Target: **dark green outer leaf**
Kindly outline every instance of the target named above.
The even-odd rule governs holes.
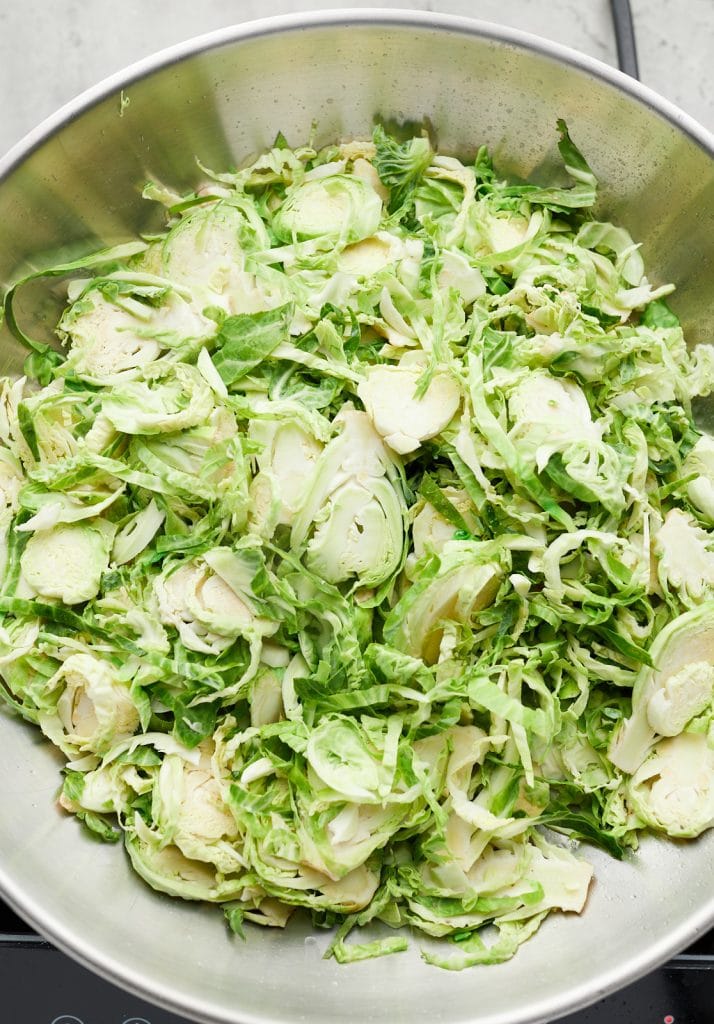
[[[240,314],[229,317],[224,321],[216,337],[217,350],[213,357],[214,365],[226,385],[230,387],[254,369],[282,343],[289,339],[289,325],[292,314],[292,304],[287,304],[278,308],[254,314]]]

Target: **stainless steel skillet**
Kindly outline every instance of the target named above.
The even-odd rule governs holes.
[[[693,121],[640,85],[599,63],[533,37],[458,18],[402,12],[361,10],[282,18],[226,30],[163,52],[110,79],[44,123],[0,163],[0,284],[8,284],[40,254],[77,252],[118,241],[158,224],[139,192],[149,176],[185,188],[197,181],[196,157],[219,169],[269,145],[279,128],[295,143],[306,138],[315,119],[319,142],[367,134],[375,117],[432,121],[441,149],[467,154],[486,142],[503,172],[545,180],[557,172],[555,118],[564,117],[602,182],[602,211],[645,241],[644,253],[654,277],[679,283],[675,304],[691,341],[714,340],[714,139]],[[714,923],[714,834],[690,844],[646,842],[631,863],[617,863],[593,852],[597,882],[583,917],[553,917],[511,963],[452,975],[424,965],[415,942],[410,954],[344,967],[320,959],[328,936],[313,936],[299,923],[284,933],[252,932],[245,946],[226,937],[219,913],[159,897],[134,877],[120,851],[91,843],[54,805],[59,769],[54,753],[27,728],[3,713],[0,717],[0,894],[59,945],[113,981],[204,1022],[457,1022],[524,1024],[552,1020],[649,970]],[[27,288],[19,312],[26,325],[51,331],[57,303],[50,289]],[[6,334],[0,341],[0,371],[18,373],[23,357]]]

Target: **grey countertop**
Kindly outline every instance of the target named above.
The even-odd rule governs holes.
[[[352,4],[309,0],[163,0],[52,0],[23,0],[22,4],[0,0],[0,154],[59,106],[99,80],[150,53],[204,32],[258,17],[305,10],[379,6],[397,9],[421,9],[471,16],[516,27],[556,40],[612,64],[616,63],[614,36],[607,0],[402,0],[393,3],[353,0]],[[676,103],[710,129],[714,130],[714,0],[632,0],[643,82]]]

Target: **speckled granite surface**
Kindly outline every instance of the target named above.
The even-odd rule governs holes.
[[[41,120],[84,89],[139,58],[191,36],[256,17],[304,10],[383,6],[398,9],[421,9],[467,15],[520,28],[574,47],[607,62],[615,63],[615,45],[608,0],[409,0],[393,3],[353,0],[353,4],[304,0],[89,0],[0,0],[0,153],[5,151]],[[714,0],[632,0],[639,47],[642,80],[714,131]]]

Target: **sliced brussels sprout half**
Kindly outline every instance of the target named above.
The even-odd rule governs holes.
[[[174,432],[205,424],[214,406],[213,393],[198,370],[193,366],[178,364],[169,378],[158,382],[153,385],[143,382],[135,382],[117,385],[102,401],[102,413],[115,428],[122,433],[133,435],[148,435]]]
[[[672,509],[666,514],[662,526],[656,531],[653,541],[653,552],[657,561],[657,575],[664,593],[675,591],[686,605],[694,605],[711,596],[714,585],[714,550],[711,536],[697,525],[693,517],[678,509]]]
[[[586,397],[580,386],[573,380],[556,378],[546,371],[537,370],[522,376],[508,396],[508,410],[512,425],[510,435],[523,451],[530,454],[540,471],[544,468],[553,452],[581,441],[586,444],[597,445],[602,437],[603,425],[595,423]]]
[[[176,845],[163,843],[161,836],[145,825],[137,813],[132,827],[127,828],[125,835],[125,844],[134,870],[155,890],[185,899],[219,903],[241,898],[245,888],[244,873],[227,877],[211,863],[186,857]]]
[[[627,786],[627,798],[643,825],[679,838],[694,838],[714,825],[714,752],[705,735],[685,732],[659,741],[636,771]],[[712,679],[709,684],[711,692]]]
[[[98,594],[102,576],[108,568],[115,526],[106,520],[99,518],[73,523],[65,523],[46,529],[35,531],[28,541],[21,557],[22,576],[33,592],[46,599],[57,599],[68,605],[79,604],[90,600]]]
[[[304,496],[306,490],[313,477],[317,461],[323,449],[322,443],[304,426],[298,421],[289,419],[254,419],[250,425],[249,437],[263,447],[257,458],[259,472],[254,481],[253,496],[259,507],[256,512],[263,511],[263,495],[268,494],[268,501],[275,501],[275,509],[272,515],[275,524],[291,525]],[[265,517],[264,511],[262,516],[254,514],[254,519],[259,520]]]
[[[388,231],[380,231],[372,236],[347,246],[337,255],[337,266],[340,271],[353,275],[360,279],[371,278],[408,255],[409,247],[405,240]]]
[[[334,421],[341,432],[330,441],[316,462],[312,480],[294,520],[291,541],[294,548],[306,546],[305,562],[320,576],[333,584],[354,578],[362,586],[375,587],[394,575],[403,558],[405,504],[395,466],[366,414],[353,410],[343,410]]]
[[[21,462],[9,449],[2,447],[0,451],[0,519],[9,513],[13,513],[17,510],[19,494],[24,480],[24,475]]]
[[[167,350],[181,347],[196,348],[215,334],[216,324],[195,310],[181,293],[160,280],[153,288],[159,293],[160,300],[138,294],[116,294],[119,283],[108,281],[105,288],[91,287],[75,301],[60,321],[59,330],[71,343],[63,369],[94,385],[112,385],[136,379]]]
[[[219,653],[232,645],[238,637],[253,638],[269,635],[276,631],[278,623],[257,614],[256,598],[252,590],[253,563],[242,560],[241,555],[227,548],[215,548],[194,559],[166,564],[162,573],[155,578],[153,586],[158,603],[161,621],[176,628],[187,649],[209,654]]]
[[[697,474],[695,479],[691,480],[687,486],[687,494],[691,502],[699,512],[703,513],[710,520],[714,521],[714,438],[704,433],[698,440],[685,459],[682,468],[683,475],[689,476],[693,474]]]
[[[48,691],[61,690],[54,715],[44,714],[40,716],[40,724],[44,732],[70,757],[83,753],[103,754],[135,733],[139,726],[140,716],[117,666],[94,654],[78,653],[69,655],[46,685]]]
[[[416,451],[423,441],[437,436],[450,422],[456,414],[461,400],[461,392],[458,383],[446,373],[435,373],[422,396],[419,392],[419,381],[426,369],[426,359],[419,353],[406,353],[398,365],[376,365],[368,368],[364,380],[358,385],[358,393],[376,430],[389,446],[401,455]]]
[[[472,615],[490,604],[496,596],[504,576],[504,570],[500,563],[482,555],[478,544],[451,540],[443,546],[439,555],[433,559],[420,575],[419,580],[411,585],[389,614],[384,627],[385,639],[399,649],[432,665],[438,660],[445,622],[467,623]]]
[[[152,816],[155,827],[165,840],[169,839],[187,859],[212,864],[225,875],[240,873],[245,866],[245,861],[241,853],[236,822],[224,798],[223,787],[226,783],[216,775],[208,746],[203,745],[200,762],[195,765],[178,755],[166,754],[154,778],[152,805]]]
[[[440,289],[446,290],[452,288],[456,290],[462,304],[466,307],[472,306],[476,299],[485,294],[487,289],[486,283],[482,273],[478,267],[472,265],[464,254],[457,249],[452,250],[446,249],[441,252],[441,268],[437,277],[437,283]]]
[[[692,719],[703,712],[712,702],[714,695],[714,602],[706,602],[696,609],[682,614],[669,623],[657,636],[650,649],[653,667],[645,666],[640,670],[632,693],[632,714],[614,734],[609,750],[609,759],[622,770],[633,775],[643,763],[658,736],[674,737],[681,733]]]
[[[285,242],[296,240],[322,239],[347,245],[358,242],[375,234],[379,226],[382,215],[382,200],[372,187],[362,178],[347,174],[337,174],[302,182],[288,190],[288,194],[273,218],[273,229],[278,237]]]
[[[440,553],[446,543],[454,539],[455,532],[462,527],[456,525],[452,518],[448,520],[432,503],[426,500],[415,516],[412,525],[412,534],[414,557],[417,561],[430,552]],[[465,490],[451,486],[440,488],[441,497],[452,506],[467,528],[473,533],[477,533],[478,525],[471,499]]]

